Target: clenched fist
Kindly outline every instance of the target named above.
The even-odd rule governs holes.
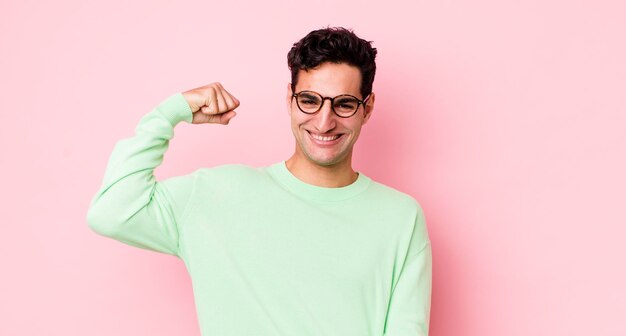
[[[240,101],[224,89],[220,83],[216,82],[208,85],[196,88],[182,93],[189,105],[193,113],[192,124],[209,123],[214,123],[227,125],[232,118],[236,115],[235,109],[240,105]]]

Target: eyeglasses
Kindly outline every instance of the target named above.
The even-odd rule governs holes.
[[[292,100],[295,96],[298,108],[304,113],[309,114],[315,114],[320,110],[325,100],[328,99],[331,101],[331,106],[334,113],[338,116],[344,118],[348,118],[355,114],[361,104],[363,106],[370,96],[368,95],[364,100],[360,100],[352,95],[344,94],[333,97],[324,97],[316,92],[307,90],[292,94]]]

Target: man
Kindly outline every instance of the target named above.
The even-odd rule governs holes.
[[[287,55],[293,81],[287,86],[286,103],[295,140],[295,153],[287,160],[259,168],[233,164],[199,169],[187,175],[156,181],[152,172],[160,163],[178,122],[228,124],[240,102],[220,84],[216,83],[172,95],[143,117],[133,137],[118,142],[110,158],[102,187],[93,200],[87,216],[89,226],[98,233],[131,245],[177,256],[184,261],[191,276],[202,335],[374,335],[403,336],[428,334],[431,287],[431,248],[422,209],[417,201],[408,195],[379,183],[351,167],[353,147],[373,111],[375,96],[371,89],[374,81],[376,48],[343,27],[315,30],[295,44]]]

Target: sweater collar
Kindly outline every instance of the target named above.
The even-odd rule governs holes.
[[[321,187],[307,183],[301,180],[294,175],[287,169],[285,159],[268,167],[268,171],[277,182],[286,189],[300,197],[311,200],[326,202],[334,202],[348,199],[364,191],[369,186],[371,179],[362,173],[357,171],[358,175],[357,180],[351,184],[346,186],[333,188],[329,187]]]

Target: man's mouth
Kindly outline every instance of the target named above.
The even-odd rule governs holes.
[[[344,134],[336,134],[323,136],[323,135],[316,134],[312,133],[309,131],[307,131],[311,137],[311,138],[315,143],[325,145],[331,145],[337,143],[343,135]]]

